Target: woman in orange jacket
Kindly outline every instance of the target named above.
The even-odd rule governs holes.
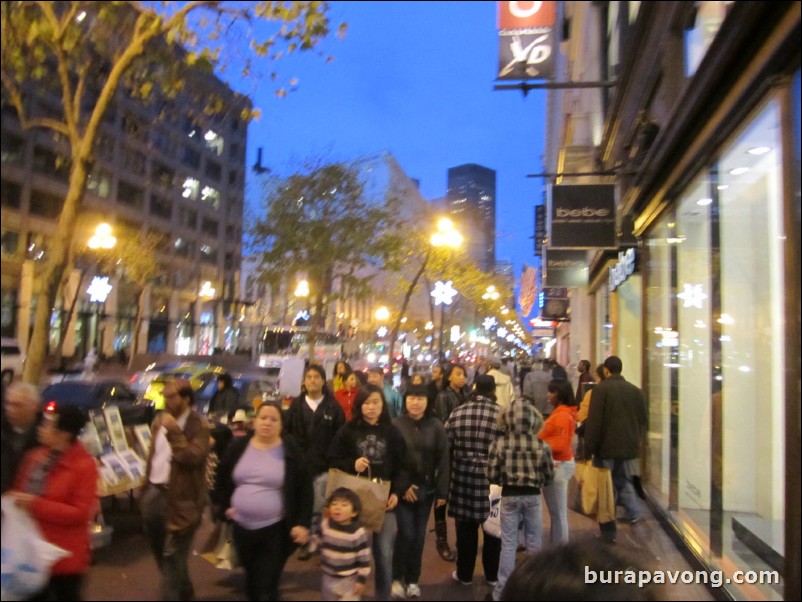
[[[573,447],[573,441],[576,425],[577,405],[571,385],[567,380],[552,380],[548,386],[548,400],[554,408],[537,437],[550,445],[554,462],[554,480],[542,490],[551,519],[550,539],[552,544],[568,542],[569,536],[567,495],[568,485],[576,470]]]

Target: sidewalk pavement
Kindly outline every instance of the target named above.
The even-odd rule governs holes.
[[[115,528],[110,546],[96,552],[86,583],[84,600],[159,600],[159,575],[142,532],[139,514],[134,506],[129,505],[126,494],[115,499],[103,498],[106,522]],[[492,589],[484,581],[480,560],[478,561],[473,584],[468,586],[457,583],[450,576],[456,564],[441,560],[435,549],[435,536],[432,530],[428,535],[423,560],[423,570],[420,582],[421,600],[483,600]],[[691,568],[646,507],[645,520],[635,525],[622,524],[619,529],[618,544],[632,550],[651,569],[686,570]],[[228,571],[215,568],[199,556],[193,555],[189,561],[197,600],[246,600],[244,589],[244,575],[241,570]],[[286,565],[280,592],[283,601],[320,600],[320,573],[318,557],[302,562],[294,554]],[[663,593],[666,600],[714,600],[704,585],[680,584],[666,587]],[[598,533],[598,524],[582,515],[569,510],[571,538],[592,537]],[[205,519],[195,538],[195,546],[201,546],[211,530],[211,523]],[[544,542],[548,540],[549,527],[548,512],[544,510]],[[373,599],[373,576],[370,577],[365,599]],[[449,542],[454,546],[453,520],[449,519]]]

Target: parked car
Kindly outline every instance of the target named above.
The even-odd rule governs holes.
[[[204,412],[204,408],[208,409],[209,402],[212,396],[217,389],[217,376],[227,371],[218,365],[189,363],[180,365],[157,376],[151,381],[143,397],[152,403],[156,411],[164,409],[164,399],[162,391],[167,382],[177,379],[185,379],[189,381],[195,394],[195,406],[199,411]]]
[[[12,338],[2,338],[1,343],[2,350],[0,356],[0,371],[2,375],[2,381],[7,385],[11,383],[15,377],[21,375],[24,362],[24,357],[21,351],[17,340]]]
[[[135,373],[130,377],[129,384],[134,391],[139,394],[144,394],[147,390],[150,384],[157,376],[181,366],[183,362],[175,361],[169,362],[151,363],[144,369]]]
[[[142,399],[133,392],[124,381],[120,380],[100,379],[102,380],[77,380],[67,381],[51,384],[44,389],[42,396],[45,408],[49,409],[62,405],[76,406],[85,411],[94,410],[102,410],[107,407],[116,405],[119,409],[124,425],[146,424],[151,422],[154,412],[152,404]]]

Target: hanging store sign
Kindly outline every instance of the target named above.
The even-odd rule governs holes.
[[[553,1],[543,2],[498,2],[499,63],[497,80],[553,79],[555,60],[553,51],[556,37],[555,29],[557,10],[557,2]]]
[[[551,200],[549,249],[617,249],[616,231],[615,190],[612,184],[600,185],[553,185],[550,189]]]
[[[588,285],[588,268],[586,251],[569,251],[546,248],[543,263],[543,277],[546,287],[583,287]]]
[[[541,307],[540,318],[546,320],[564,321],[569,319],[570,307],[568,296],[568,289],[564,287],[546,287],[543,291],[543,306]]]

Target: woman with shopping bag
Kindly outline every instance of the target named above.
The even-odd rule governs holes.
[[[385,517],[380,531],[373,534],[372,546],[376,570],[376,600],[389,600],[392,579],[393,551],[397,527],[394,510],[409,486],[404,467],[406,447],[402,434],[392,423],[382,389],[374,385],[366,385],[356,396],[351,420],[339,430],[332,443],[330,455],[330,466],[350,474],[366,473],[370,469],[370,478],[391,484],[385,507]]]
[[[282,409],[277,405],[266,403],[259,408],[255,417],[253,433],[232,442],[219,465],[213,503],[224,512],[224,516],[233,522],[233,539],[240,563],[245,570],[248,600],[277,600],[279,582],[286,561],[296,545],[303,545],[308,541],[313,499],[312,483],[303,452],[290,436],[282,434]]]
[[[17,506],[27,510],[38,526],[45,540],[66,550],[70,553],[52,566],[46,588],[28,600],[81,600],[82,580],[90,565],[90,545],[89,522],[98,510],[97,483],[98,475],[96,461],[84,448],[77,436],[86,422],[86,415],[78,407],[62,405],[45,412],[38,430],[39,447],[28,452],[24,458],[10,495]]]

